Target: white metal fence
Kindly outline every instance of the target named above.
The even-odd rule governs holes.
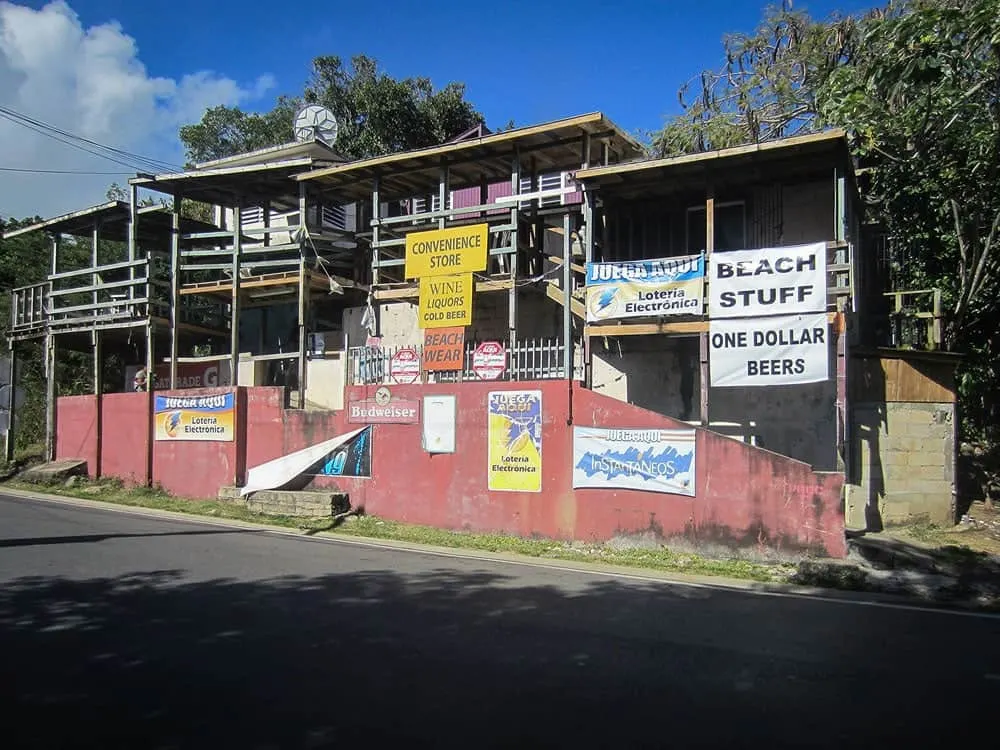
[[[560,379],[566,378],[565,363],[565,348],[560,340],[552,338],[518,340],[512,347],[505,343],[506,366],[503,374],[496,380],[517,381]],[[395,382],[391,375],[391,360],[400,349],[411,348],[416,350],[418,357],[422,355],[420,346],[407,347],[352,347],[348,353],[349,384],[356,385],[389,384]],[[463,368],[454,370],[421,372],[421,382],[458,382],[464,380],[479,380],[473,369],[474,353],[480,342],[466,340]]]

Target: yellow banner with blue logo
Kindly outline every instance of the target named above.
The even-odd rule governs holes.
[[[217,441],[230,442],[234,440],[235,429],[235,393],[231,392],[205,396],[183,397],[156,395],[154,407],[155,431],[155,439],[159,441]]]
[[[542,408],[541,391],[497,391],[488,393],[488,490],[500,491],[541,492],[542,438]]]
[[[625,262],[587,263],[586,270],[587,321],[591,323],[624,318],[687,315],[702,315],[705,269],[703,255]]]

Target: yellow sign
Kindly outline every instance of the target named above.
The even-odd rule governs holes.
[[[234,438],[235,416],[235,393],[230,392],[206,396],[183,397],[156,395],[154,407],[155,425],[155,441],[213,441],[232,442]]]
[[[472,300],[474,285],[472,273],[420,278],[419,287],[418,325],[421,329],[451,327],[464,327],[472,324]]]
[[[405,277],[410,279],[484,271],[487,265],[488,241],[488,223],[407,234],[405,252]]]
[[[493,391],[488,394],[488,490],[495,491],[540,492],[542,481],[542,391]]]

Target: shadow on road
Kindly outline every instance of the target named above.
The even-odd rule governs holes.
[[[219,529],[217,530],[192,530],[168,532],[136,533],[119,533],[32,537],[0,539],[0,548],[49,545],[91,543],[118,539],[156,537],[240,534],[261,533],[253,529]]]
[[[537,585],[492,571],[441,569],[412,573],[378,570],[264,580],[192,580],[181,570],[161,570],[107,578],[24,577],[6,581],[0,591],[0,699],[5,707],[4,744],[9,747],[194,748],[309,748],[406,742],[405,747],[490,747],[787,746],[843,747],[846,741],[926,742],[935,730],[951,732],[947,701],[961,701],[962,670],[979,668],[945,647],[940,616],[615,580],[565,574],[558,585]],[[996,638],[996,623],[956,617],[968,638]],[[919,661],[908,658],[923,643]],[[913,710],[933,703],[936,711]]]

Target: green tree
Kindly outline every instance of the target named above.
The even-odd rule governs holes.
[[[0,337],[5,342],[11,325],[11,290],[16,287],[26,286],[45,281],[50,270],[51,239],[44,233],[36,232],[5,240],[2,233],[41,222],[38,216],[21,220],[0,220],[0,288],[4,292],[0,297]],[[15,433],[18,448],[22,449],[43,441],[45,431],[45,381],[43,349],[40,340],[18,343],[18,358],[20,362],[19,386],[25,392],[25,402],[17,412]],[[57,393],[67,395],[88,392],[92,386],[89,358],[74,352],[66,352],[60,355],[60,367],[57,373]],[[66,263],[85,263],[89,257],[89,249],[72,242],[67,242],[60,248]]]
[[[968,355],[959,374],[966,436],[999,438],[1000,334],[1000,79],[1000,0],[893,0],[861,16],[816,21],[787,3],[769,9],[755,33],[725,38],[726,64],[720,71],[706,71],[680,90],[683,112],[652,136],[655,151],[664,156],[767,140],[839,125],[848,130],[853,152],[867,173],[865,192],[870,216],[886,225],[897,259],[898,282],[909,288],[940,287],[949,306],[945,344]]]
[[[822,118],[849,127],[854,151],[871,172],[868,198],[887,225],[898,256],[907,260],[896,270],[913,287],[940,287],[948,304],[947,341],[953,348],[968,354],[962,381],[963,406],[978,432],[997,430],[1000,339],[1000,0],[914,0],[866,23],[860,41],[865,53],[830,75],[821,92]]]
[[[179,133],[190,162],[201,162],[288,142],[292,139],[292,124],[295,112],[304,103],[318,103],[330,109],[338,118],[339,130],[336,146],[338,152],[351,159],[382,155],[403,150],[439,144],[482,122],[483,118],[464,97],[464,85],[452,82],[437,90],[428,78],[395,79],[380,69],[374,59],[359,54],[346,66],[338,56],[321,56],[314,59],[312,74],[300,97],[280,97],[273,109],[263,113],[247,113],[238,108],[222,106],[209,109],[199,123],[183,126]]]
[[[784,0],[781,6],[769,6],[758,28],[752,33],[727,34],[723,40],[726,62],[720,69],[704,71],[679,88],[678,97],[682,112],[652,135],[653,152],[659,156],[670,156],[716,149],[792,136],[820,129],[825,125],[818,101],[832,72],[852,63],[859,53],[860,30],[867,17],[878,17],[884,11],[874,10],[865,17],[835,15],[824,21],[813,20],[806,12],[793,9],[791,0]]]

